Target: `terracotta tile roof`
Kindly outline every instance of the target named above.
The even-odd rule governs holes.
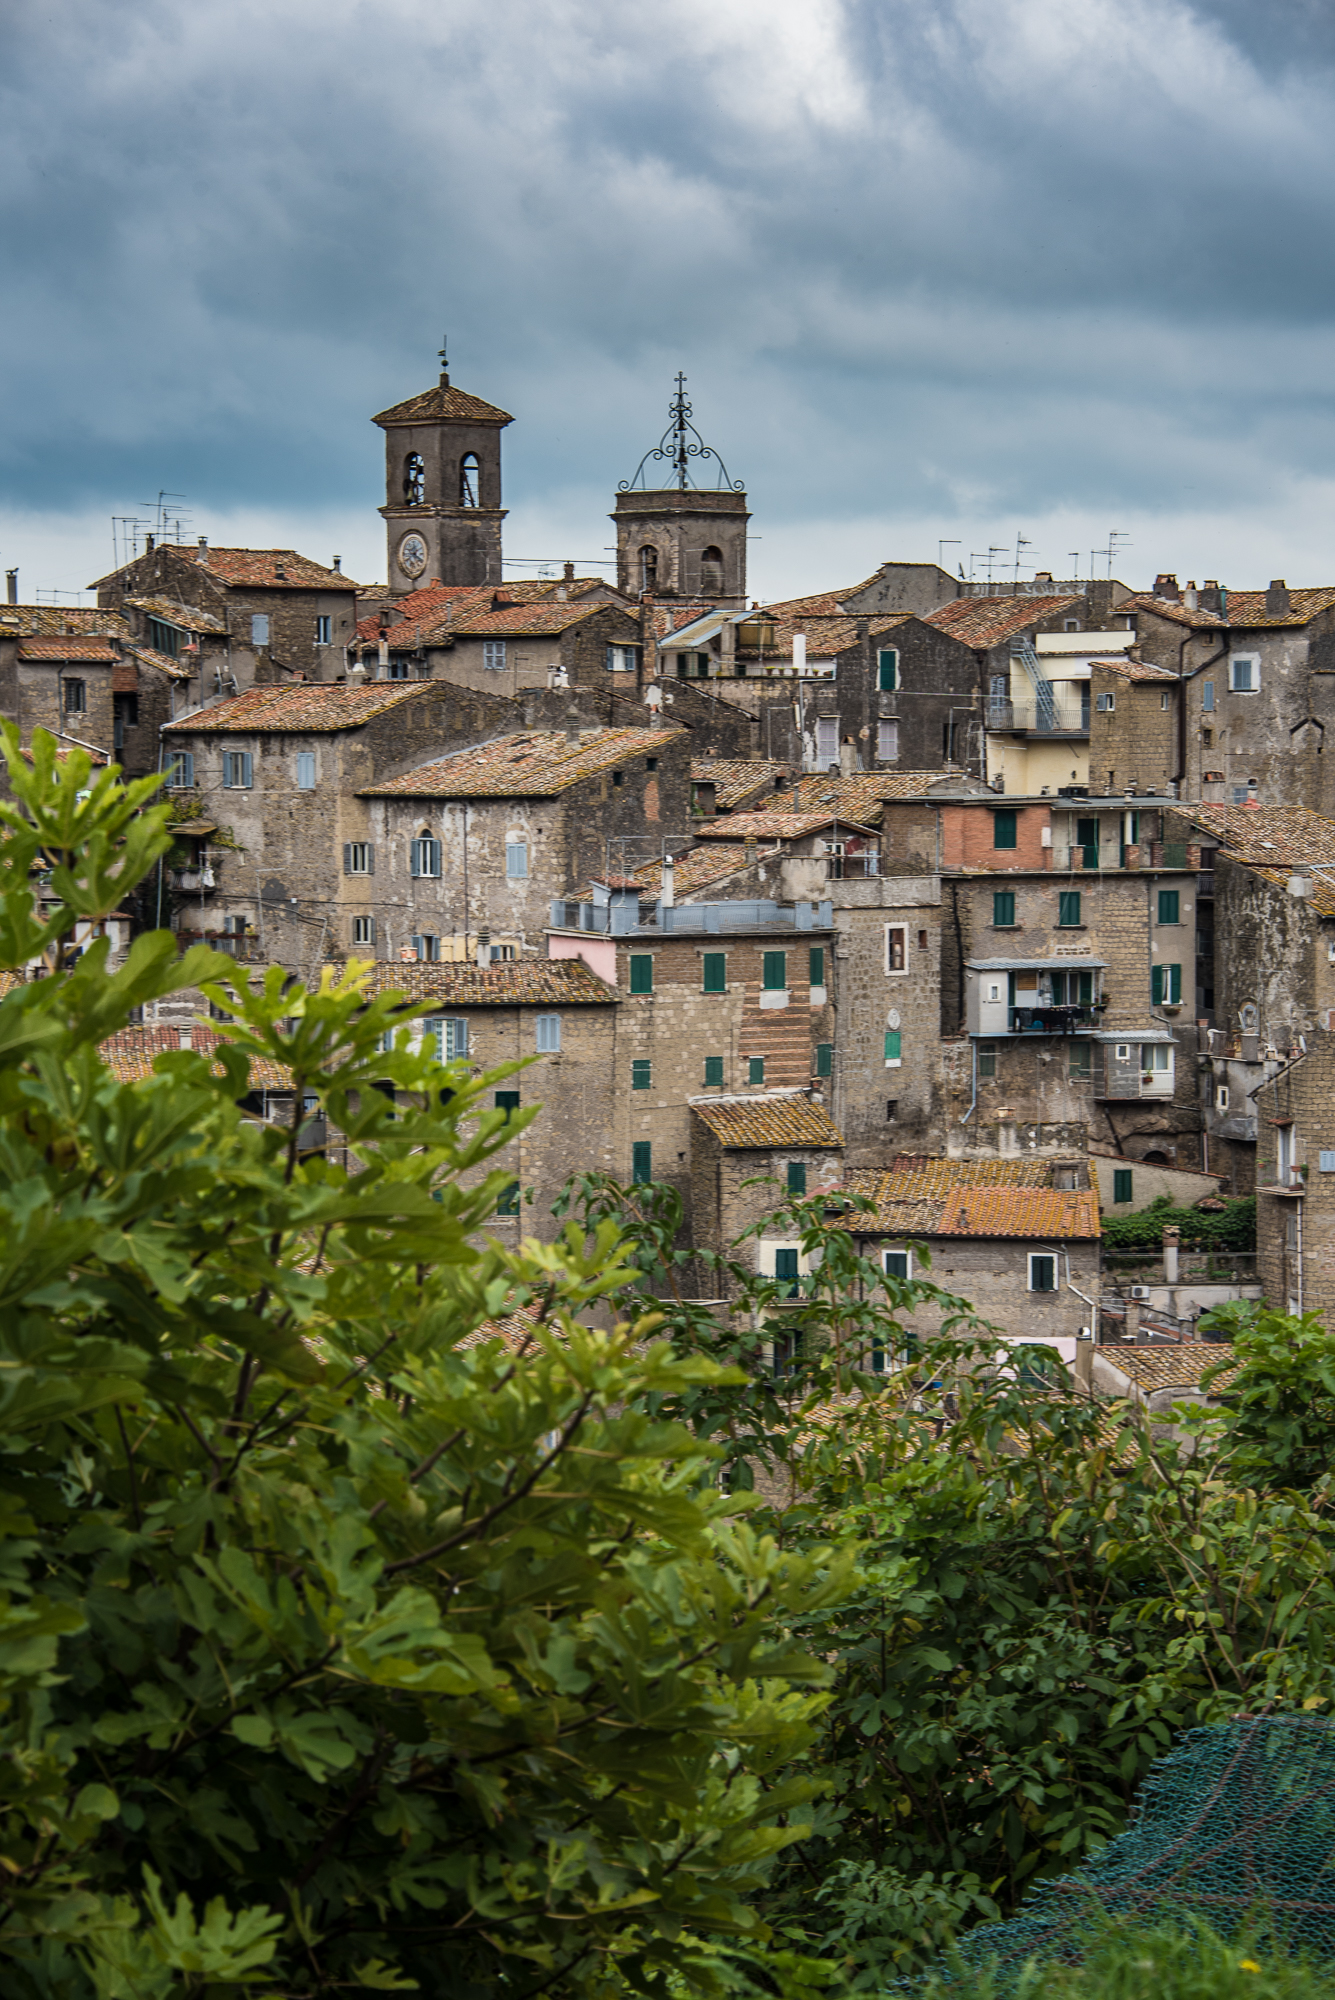
[[[1091,656],[1090,666],[1114,672],[1129,682],[1176,682],[1180,677],[1167,669],[1150,664],[1120,657],[1106,658]]]
[[[848,1225],[854,1233],[935,1233],[949,1196],[959,1188],[995,1188],[1050,1189],[1055,1168],[1051,1161],[1019,1159],[973,1161],[905,1155],[897,1157],[890,1170],[861,1170],[848,1175],[844,1183],[850,1192],[869,1197],[875,1204],[874,1212],[850,1215]]]
[[[97,607],[63,607],[58,605],[0,604],[0,631],[17,626],[21,634],[32,636],[58,636],[71,632],[83,634],[96,633],[124,636],[128,630],[127,621],[119,614]]]
[[[559,1005],[616,1004],[617,993],[578,959],[501,961],[482,967],[461,963],[422,964],[378,962],[368,983],[371,993],[401,992],[407,999],[439,1001],[442,1006]]]
[[[27,637],[19,639],[18,658],[22,661],[76,662],[94,664],[111,664],[120,657],[119,647],[111,638],[88,635],[76,635],[61,637]]]
[[[26,983],[21,973],[14,970],[0,971],[0,999]]]
[[[427,586],[406,594],[382,609],[357,621],[356,632],[359,643],[377,646],[383,621],[392,649],[414,650],[423,632],[434,628],[457,606],[477,600],[489,602],[496,593],[495,586],[446,586],[434,581]]]
[[[1061,1240],[1098,1239],[1100,1231],[1098,1196],[1095,1191],[966,1186],[950,1190],[936,1233],[949,1236],[1054,1238]]]
[[[1151,1348],[1101,1344],[1096,1351],[1098,1356],[1123,1373],[1143,1394],[1169,1388],[1198,1386],[1203,1373],[1224,1363],[1224,1371],[1214,1390],[1215,1394],[1237,1374],[1237,1364],[1231,1361],[1229,1348],[1223,1343],[1188,1342],[1168,1347]]]
[[[607,609],[603,603],[568,599],[563,602],[555,600],[483,611],[469,609],[466,614],[455,618],[450,629],[458,636],[475,636],[540,635],[561,633]]]
[[[716,804],[719,809],[732,810],[760,795],[775,793],[777,779],[790,781],[795,774],[794,766],[779,762],[706,757],[692,761],[691,776],[695,783],[712,783],[715,787]]]
[[[1200,606],[1193,610],[1178,602],[1143,593],[1126,600],[1116,607],[1117,615],[1145,611],[1174,623],[1198,629],[1300,627],[1335,603],[1335,586],[1292,588],[1288,593],[1291,607],[1288,613],[1273,613],[1266,610],[1267,592],[1263,590],[1237,591],[1230,589],[1226,592],[1227,615],[1207,610]]]
[[[552,579],[528,580],[496,586],[444,587],[436,584],[399,601],[394,608],[404,613],[400,622],[387,624],[387,641],[390,651],[412,651],[454,636],[501,636],[561,632],[607,607],[601,600],[590,601],[588,593],[600,587],[599,579],[575,579],[571,584]],[[378,614],[358,621],[358,644],[364,647],[379,647],[380,619]],[[563,588],[568,595],[563,599],[556,594]]]
[[[890,800],[925,799],[935,791],[948,791],[971,783],[964,772],[930,771],[864,772],[848,779],[832,775],[807,774],[796,781],[787,801],[792,810],[809,810],[819,806],[870,825],[880,824],[882,804]],[[978,796],[993,796],[980,784],[977,788]]]
[[[765,608],[766,615],[780,615],[786,617],[821,616],[845,616],[843,607],[846,600],[866,590],[878,580],[879,572],[851,586],[830,591],[812,593],[790,600],[783,600]]]
[[[504,426],[514,421],[510,414],[452,385],[442,386],[438,384],[416,396],[388,408],[371,420],[382,427],[444,418]]]
[[[677,730],[601,729],[572,743],[562,731],[540,731],[509,735],[427,764],[384,784],[363,788],[360,797],[498,797],[557,796],[576,784],[630,758],[656,753],[685,733]]]
[[[210,707],[198,710],[165,726],[170,731],[186,733],[238,733],[268,731],[299,733],[330,732],[356,728],[378,714],[422,695],[422,684],[385,683],[362,685],[303,683],[285,686],[260,686]]]
[[[1048,597],[1024,597],[1006,596],[954,599],[923,617],[923,622],[956,638],[974,649],[988,649],[1024,631],[1031,626],[1084,604],[1083,596],[1061,595]]]
[[[149,647],[131,642],[127,649],[133,658],[163,673],[173,680],[184,682],[190,679],[192,670],[177,659]]]
[[[858,620],[843,614],[827,616],[767,607],[754,615],[772,622],[774,627],[774,643],[765,647],[765,658],[791,659],[794,637],[798,632],[806,634],[808,659],[828,659],[855,642],[858,636]],[[758,657],[758,649],[738,644],[739,655],[750,660]]]
[[[801,1090],[765,1093],[750,1097],[690,1099],[691,1107],[725,1148],[762,1150],[777,1147],[843,1149],[844,1139],[823,1108]]]
[[[276,589],[313,589],[358,591],[359,586],[352,578],[319,564],[291,549],[258,550],[207,546],[164,544],[163,548],[175,556],[190,561],[224,586]],[[277,573],[279,567],[285,572],[281,579]]]
[[[100,1044],[100,1054],[119,1082],[126,1083],[139,1081],[153,1074],[156,1056],[181,1048],[180,1030],[174,1026],[140,1025],[124,1028]],[[264,1058],[251,1058],[250,1081],[253,1088],[290,1089],[292,1081],[289,1069]],[[209,1055],[225,1037],[214,1024],[200,1021],[193,1026],[191,1044],[194,1051]]]
[[[744,841],[729,842],[718,840],[676,858],[674,868],[674,893],[680,899],[740,869],[745,865],[746,851]],[[634,872],[645,894],[656,897],[660,886],[662,870],[661,860],[655,859]]]
[[[1298,806],[1255,806],[1203,803],[1169,805],[1169,810],[1218,838],[1228,853],[1261,866],[1275,866],[1298,861],[1335,863],[1335,821]]]
[[[1335,917],[1335,868],[1314,867],[1311,872],[1311,888],[1306,905],[1319,916]],[[1287,867],[1261,867],[1249,862],[1245,864],[1250,871],[1268,881],[1277,889],[1286,892],[1291,870]]]
[[[126,596],[125,603],[165,622],[170,622],[188,631],[222,635],[227,633],[226,621],[220,617],[180,601],[160,596]]]
[[[873,829],[844,817],[838,817],[827,808],[806,811],[762,810],[731,814],[721,821],[708,822],[696,828],[697,837],[703,840],[721,839],[731,842],[753,838],[769,840],[791,840],[803,838],[838,823],[840,829],[869,835]]]

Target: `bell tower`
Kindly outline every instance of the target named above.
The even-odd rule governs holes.
[[[438,385],[373,417],[386,436],[386,501],[380,510],[387,529],[388,585],[391,596],[401,595],[436,581],[448,585],[500,585],[502,573],[501,430],[514,420],[509,414],[451,385],[444,345]]]
[[[678,372],[669,425],[658,445],[646,453],[632,479],[619,485],[613,517],[617,534],[618,590],[634,598],[650,591],[658,597],[701,599],[732,608],[746,609],[747,496],[742,482],[732,482],[719,455],[704,442],[692,422],[684,375]],[[649,470],[660,463],[671,468],[668,483],[650,483]],[[695,472],[708,466],[715,472],[712,484],[701,484]]]

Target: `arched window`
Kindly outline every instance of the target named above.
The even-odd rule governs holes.
[[[639,549],[640,590],[645,591],[653,591],[657,589],[658,569],[658,550],[651,544],[646,544]]]
[[[406,455],[403,484],[403,492],[405,504],[415,506],[424,504],[425,494],[425,473],[423,457],[418,453],[413,452]]]
[[[473,453],[468,453],[463,457],[460,467],[460,505],[467,508],[477,508],[480,504],[480,469],[478,457]]]
[[[701,592],[706,595],[721,595],[723,591],[723,558],[721,550],[715,546],[709,546],[703,552],[701,558]]]

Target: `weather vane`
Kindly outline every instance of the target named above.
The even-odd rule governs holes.
[[[619,483],[618,491],[628,491],[645,485],[645,468],[651,460],[671,462],[675,470],[677,487],[683,492],[695,483],[691,476],[691,460],[714,460],[721,476],[719,485],[740,492],[745,490],[744,481],[731,481],[720,455],[705,443],[691,421],[692,409],[685,393],[685,375],[679,371],[676,377],[676,393],[669,410],[669,424],[658,444],[645,453],[632,480]]]

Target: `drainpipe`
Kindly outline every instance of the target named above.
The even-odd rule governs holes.
[[[1305,1204],[1305,1198],[1300,1196],[1296,1204],[1296,1251],[1297,1273],[1297,1300],[1298,1312],[1301,1317],[1304,1310],[1304,1257],[1303,1234],[1303,1211]]]
[[[973,1116],[977,1107],[978,1097],[978,1062],[977,1043],[971,1038],[973,1084],[973,1094],[970,1106],[959,1122],[965,1126]]]

